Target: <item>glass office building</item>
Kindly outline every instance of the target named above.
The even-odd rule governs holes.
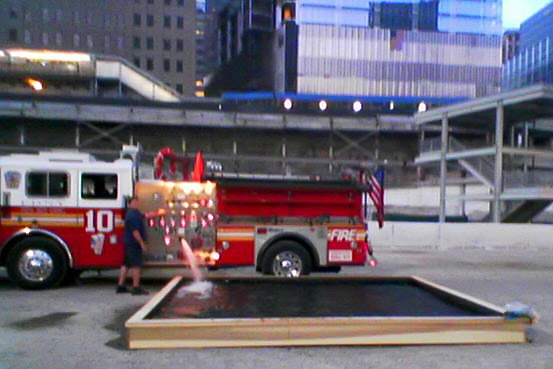
[[[437,30],[445,32],[496,35],[502,35],[502,0],[367,0],[296,0],[297,14],[296,19],[299,24],[317,24],[368,27],[408,29],[403,23],[411,24],[411,29],[434,30],[427,27],[437,22]],[[405,21],[395,27],[388,25],[386,20],[393,20],[393,19]],[[432,4],[437,4],[437,11],[432,11]],[[383,23],[377,20],[383,18]]]
[[[511,59],[504,65],[502,73],[502,88],[506,90],[522,87],[537,83],[553,83],[553,3],[551,3],[531,17],[522,24],[520,30],[520,52],[515,57]]]
[[[501,35],[503,31],[502,18],[502,0],[440,0],[439,6],[438,23],[438,27],[439,31],[447,32],[466,33],[496,35]]]

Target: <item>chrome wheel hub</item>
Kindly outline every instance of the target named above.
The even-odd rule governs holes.
[[[18,264],[19,271],[24,278],[30,281],[37,282],[41,282],[48,278],[52,274],[53,268],[53,259],[48,253],[42,250],[34,249],[29,249],[22,254]]]
[[[301,258],[296,254],[292,252],[288,251],[283,251],[275,256],[273,263],[273,273],[275,276],[288,277],[300,277],[303,267]]]

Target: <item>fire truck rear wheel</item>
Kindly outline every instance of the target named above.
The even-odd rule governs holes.
[[[57,286],[64,278],[68,269],[66,257],[61,248],[53,241],[49,239],[41,237],[28,237],[17,243],[10,252],[7,259],[7,269],[10,279],[23,289],[42,289]]]
[[[264,274],[270,274],[282,277],[297,277],[309,274],[311,270],[311,259],[305,248],[293,241],[280,241],[273,245],[266,253],[264,257],[262,270]]]

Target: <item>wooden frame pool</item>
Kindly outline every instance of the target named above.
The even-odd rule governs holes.
[[[267,277],[214,276],[208,279],[220,293],[204,300],[181,299],[177,291],[191,280],[176,276],[126,322],[129,348],[237,347],[250,346],[363,345],[517,343],[526,342],[526,329],[532,322],[531,318],[508,316],[502,308],[415,276],[400,277],[304,277],[297,279],[282,279]],[[325,296],[326,291],[337,291],[338,295]]]

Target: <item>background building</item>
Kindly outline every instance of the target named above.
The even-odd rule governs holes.
[[[297,92],[308,94],[399,96],[444,97],[466,97],[471,98],[498,92],[501,73],[501,38],[496,36],[428,32],[384,30],[341,26],[337,27],[322,25],[304,25],[299,27],[297,62]]]
[[[438,30],[445,32],[470,33],[476,34],[501,35],[503,31],[502,18],[502,0],[439,0]]]
[[[520,50],[518,54],[512,58],[504,65],[502,75],[502,89],[512,89],[538,83],[553,83],[553,3],[551,3],[521,24],[520,33]]]
[[[502,63],[504,64],[506,63],[519,53],[520,49],[520,33],[518,29],[516,30],[508,30],[504,32],[502,39]]]
[[[0,34],[0,48],[22,47],[27,48],[83,51],[88,53],[117,55],[125,58],[185,95],[193,96],[195,90],[196,38],[196,0],[97,0],[93,1],[71,0],[62,2],[47,0],[14,0],[0,2],[0,23],[2,27]]]
[[[245,91],[266,91],[308,94],[361,96],[400,96],[458,98],[470,98],[498,92],[501,78],[501,1],[472,1],[458,0],[425,1],[421,0],[372,1],[356,0],[281,0],[274,3],[274,27],[270,30],[268,21],[255,29],[257,37],[252,37],[254,23],[242,23],[232,19],[255,19],[248,15],[246,4],[256,4],[256,1],[242,1],[243,6],[233,13],[230,9],[221,19],[221,44],[226,60],[208,88],[210,94],[216,95],[226,90]],[[270,2],[263,1],[266,14],[271,10]],[[245,24],[235,28],[233,24]]]

